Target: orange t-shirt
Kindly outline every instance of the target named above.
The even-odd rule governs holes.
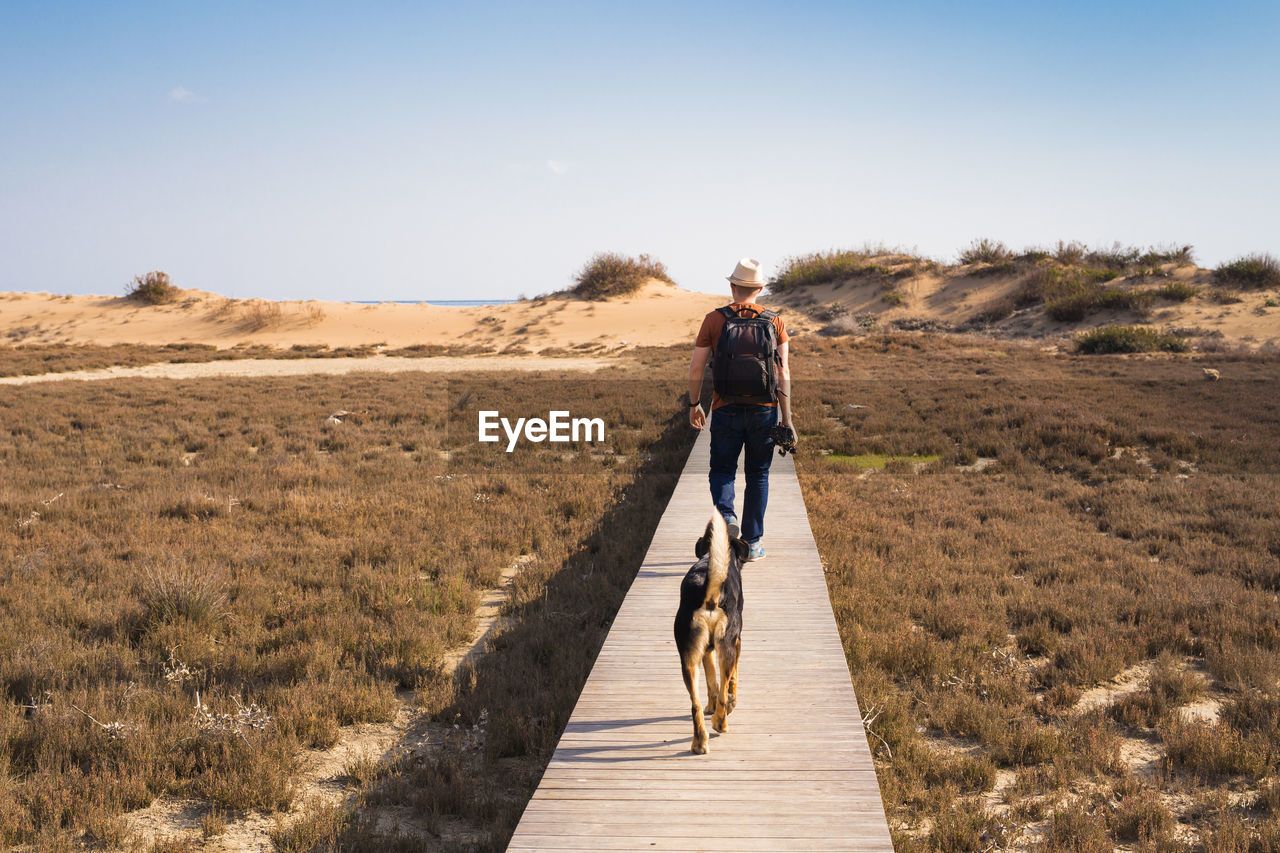
[[[716,309],[705,316],[695,342],[695,347],[711,347],[713,354],[727,318]],[[780,347],[790,339],[780,314],[772,319],[776,328],[777,342]],[[735,302],[727,306],[742,316],[745,309],[750,309],[758,313],[766,310],[761,306],[752,302]],[[726,404],[713,389],[712,411]],[[759,405],[776,406],[776,402]],[[748,311],[748,316],[752,316]]]

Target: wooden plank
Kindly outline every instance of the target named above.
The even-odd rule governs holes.
[[[769,556],[744,567],[744,622],[739,701],[724,735],[710,730],[709,755],[689,753],[693,729],[671,629],[681,580],[693,559],[693,546],[713,510],[707,485],[709,437],[705,432],[696,442],[636,578],[615,619],[551,761],[510,842],[509,850],[817,851],[821,850],[892,851],[875,773],[794,467],[790,458],[774,459],[764,542]],[[744,484],[739,476],[737,494],[740,507]],[[705,683],[699,683],[700,698],[705,702]]]

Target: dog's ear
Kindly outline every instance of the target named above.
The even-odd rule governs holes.
[[[745,563],[750,553],[750,546],[745,540],[739,539],[731,539],[731,546],[737,557],[739,563]]]
[[[700,559],[708,553],[710,540],[712,535],[712,524],[709,522],[702,537],[698,539],[695,545],[695,555],[697,559]]]

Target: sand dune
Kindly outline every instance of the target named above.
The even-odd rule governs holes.
[[[246,343],[283,346],[325,344],[334,348],[382,343],[390,347],[432,344],[475,347],[483,350],[611,349],[641,345],[664,345],[691,342],[705,313],[728,301],[728,297],[694,292],[653,280],[634,295],[598,302],[561,294],[505,305],[461,307],[387,303],[367,304],[321,301],[232,300],[202,291],[184,291],[182,299],[168,305],[150,306],[120,297],[34,293],[0,294],[0,342],[12,344],[55,343],[87,344],[148,343],[199,343],[225,347]]]
[[[639,346],[690,345],[704,313],[728,302],[728,296],[694,292],[654,279],[632,295],[594,302],[565,293],[496,306],[453,307],[419,304],[236,300],[192,289],[171,305],[150,306],[121,297],[18,293],[0,294],[0,344],[149,344],[192,343],[229,347],[242,343],[279,346],[324,345],[331,347],[441,345],[473,352],[596,354]],[[826,327],[829,306],[836,305],[846,328],[963,327],[1009,298],[1025,281],[1027,272],[985,276],[981,268],[932,266],[889,277],[861,276],[844,281],[802,287],[761,302],[784,309],[788,328],[801,334]],[[983,328],[1001,336],[1062,339],[1081,329],[1109,323],[1141,323],[1164,328],[1193,330],[1195,335],[1253,347],[1280,346],[1280,310],[1271,291],[1242,291],[1235,303],[1215,300],[1211,270],[1171,265],[1165,278],[1114,279],[1108,287],[1152,289],[1176,279],[1200,288],[1203,294],[1183,302],[1157,298],[1147,315],[1122,310],[1098,311],[1079,323],[1058,322],[1046,315],[1043,305],[1022,308]]]
[[[1029,271],[1006,275],[984,275],[981,264],[973,267],[936,267],[899,280],[865,275],[844,281],[802,287],[778,297],[775,302],[795,310],[819,314],[834,304],[840,306],[846,318],[872,318],[879,327],[923,321],[962,327],[1010,298],[1026,281]],[[1275,305],[1277,294],[1270,291],[1242,291],[1235,294],[1238,302],[1221,303],[1208,296],[1213,292],[1213,271],[1190,266],[1175,268],[1170,263],[1167,277],[1129,279],[1122,276],[1107,283],[1109,287],[1124,289],[1153,289],[1175,280],[1200,288],[1203,295],[1181,302],[1157,298],[1146,316],[1131,310],[1101,310],[1076,323],[1055,321],[1047,315],[1042,304],[1015,310],[1011,316],[985,325],[989,332],[1018,337],[1064,337],[1081,329],[1112,323],[1149,325],[1167,329],[1199,329],[1199,336],[1215,337],[1246,346],[1280,346],[1280,308]],[[873,259],[893,268],[893,258]]]

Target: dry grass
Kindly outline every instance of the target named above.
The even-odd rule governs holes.
[[[502,849],[541,772],[661,511],[691,435],[670,413],[688,358],[683,349],[642,351],[644,383],[606,376],[555,386],[530,378],[337,377],[172,384],[138,380],[77,389],[0,389],[0,458],[13,481],[0,486],[0,676],[9,696],[0,725],[3,840],[54,847],[86,830],[108,839],[122,831],[114,817],[165,790],[204,798],[233,820],[240,807],[280,808],[292,798],[290,767],[300,746],[331,743],[341,723],[385,718],[396,686],[411,687],[445,733],[432,750],[409,753],[389,766],[348,768],[361,793],[354,809],[320,809],[275,837],[278,849]],[[1189,832],[1205,850],[1269,850],[1280,837],[1280,672],[1279,405],[1272,394],[1280,364],[1264,355],[1106,357],[1047,354],[975,338],[886,333],[851,341],[809,340],[793,362],[801,476],[860,701],[883,710],[870,727],[881,786],[899,850],[984,849],[994,844],[1047,850],[1178,849]],[[498,398],[513,415],[545,411],[547,399],[591,408],[610,422],[610,454],[578,454],[570,466],[547,444],[531,455],[486,454],[470,440],[474,410]],[[466,635],[477,591],[523,549],[538,556],[517,579],[494,648],[454,687],[436,668],[441,652]],[[1134,690],[1084,711],[1081,694],[1146,661],[1150,671]],[[1222,701],[1218,722],[1182,718],[1179,709],[1206,693]],[[1135,745],[1158,754],[1149,766],[1127,758]],[[337,426],[323,423],[334,409],[361,412]],[[1203,382],[1201,363],[1223,368],[1223,381]]]
[[[245,327],[250,332],[276,328],[284,322],[284,313],[281,303],[258,299],[254,299],[245,304],[242,311]]]
[[[883,711],[872,726],[871,742],[898,850],[983,849],[1004,834],[1024,850],[1036,832],[1043,850],[1109,850],[1123,841],[1176,850],[1174,826],[1204,841],[1238,822],[1246,845],[1280,834],[1280,823],[1265,805],[1280,757],[1280,478],[1280,403],[1268,391],[1280,377],[1280,360],[1235,356],[1229,382],[1205,383],[1185,357],[1118,364],[1109,357],[1057,356],[954,339],[885,334],[853,342],[811,342],[793,362],[801,477],[859,699]],[[1139,690],[1087,711],[1075,707],[1082,693],[1149,659],[1152,673]],[[936,463],[872,471],[847,464],[839,456],[940,457]],[[1219,722],[1184,719],[1177,709],[1207,690],[1224,699]],[[1227,787],[1258,791],[1260,806],[1216,804]],[[1017,774],[1015,783],[991,801],[988,765]],[[1138,746],[1159,756],[1150,765],[1125,758]],[[980,457],[994,462],[981,470],[960,470]]]
[[[589,653],[554,655],[568,603],[588,637],[601,632],[639,560],[645,515],[615,502],[634,493],[659,510],[673,480],[649,472],[677,466],[685,436],[654,442],[670,423],[680,384],[642,383],[606,403],[603,378],[573,383],[499,374],[450,380],[406,374],[172,383],[148,379],[0,390],[0,454],[6,475],[0,489],[0,768],[0,841],[44,849],[123,831],[118,816],[164,793],[206,801],[230,821],[242,810],[276,811],[293,803],[295,760],[302,748],[333,745],[341,725],[389,719],[399,690],[421,688],[423,701],[490,724],[486,737],[500,756],[531,755],[533,775],[590,662]],[[514,671],[481,672],[457,695],[439,680],[443,654],[469,637],[478,594],[522,553],[536,555],[536,567],[518,580],[516,612],[552,610],[542,623],[527,622],[529,655],[507,665],[542,674],[517,686]],[[511,456],[474,442],[474,412],[458,402],[466,394],[504,409],[541,408],[548,398],[608,418],[607,447],[541,446]],[[483,836],[503,837],[512,813],[483,806],[510,780],[496,773],[484,784],[443,793],[436,811],[464,810]],[[301,850],[347,824],[314,820],[279,844]],[[333,425],[325,417],[338,408],[358,412]],[[381,776],[364,767],[354,781],[374,784]],[[444,753],[434,761],[470,762],[472,755]],[[562,452],[578,454],[568,477]]]

